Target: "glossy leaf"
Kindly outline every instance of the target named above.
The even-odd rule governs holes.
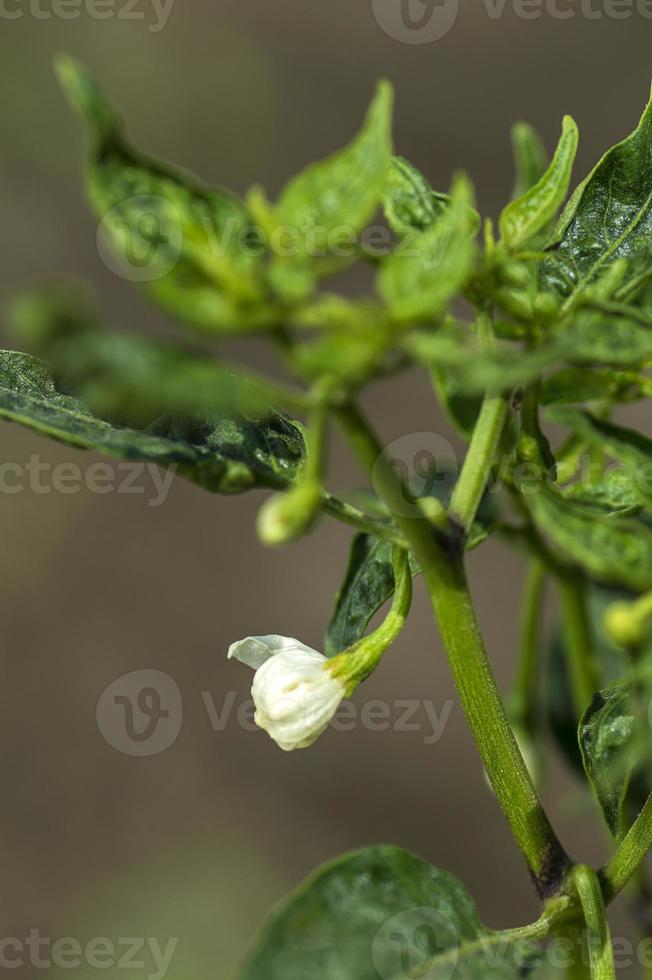
[[[551,164],[539,181],[519,198],[507,205],[500,218],[500,228],[503,239],[510,249],[517,250],[521,248],[540,231],[546,227],[562,205],[567,194],[573,165],[577,151],[579,136],[576,124],[570,116],[566,116],[563,121],[562,134]]]
[[[527,504],[537,526],[554,544],[564,558],[571,563],[580,565],[590,576],[601,582],[624,586],[640,592],[652,589],[652,531],[634,520],[600,517],[586,511],[546,488],[543,483],[527,495]]]
[[[610,149],[572,196],[552,237],[549,254],[542,271],[544,287],[568,296],[573,295],[606,271],[611,264],[622,257],[627,260],[626,281],[630,283],[652,267],[652,161],[650,157],[650,145],[652,141],[652,100],[646,108],[638,126],[628,138]]]
[[[382,263],[378,279],[379,291],[393,316],[399,320],[437,319],[445,310],[456,294],[464,288],[472,272],[475,249],[474,237],[476,221],[474,216],[472,189],[466,178],[459,176],[452,186],[450,207],[426,231],[407,236]]]
[[[324,160],[311,165],[289,182],[278,200],[275,217],[276,222],[300,233],[296,240],[298,255],[310,258],[315,256],[310,247],[310,237],[302,238],[306,225],[311,227],[314,233],[312,248],[329,251],[329,237],[335,229],[343,227],[360,234],[381,204],[383,185],[392,150],[391,128],[393,101],[392,86],[387,82],[381,82],[359,135],[345,148]]]
[[[329,657],[335,656],[362,638],[373,616],[393,596],[395,584],[392,562],[392,545],[368,534],[360,533],[354,537],[344,580],[336,599],[335,609],[325,635],[325,654]],[[418,574],[420,568],[411,556],[410,563],[413,574]]]
[[[545,148],[537,132],[529,123],[519,122],[512,127],[511,137],[516,173],[516,180],[513,198],[519,198],[536,185],[543,176],[547,168],[548,160]]]
[[[385,216],[391,229],[398,234],[403,235],[426,230],[443,214],[450,202],[450,196],[435,192],[418,169],[402,157],[393,157],[390,162],[386,176],[383,197],[383,204]]]
[[[226,191],[206,188],[194,177],[136,152],[127,142],[119,118],[88,74],[72,59],[65,57],[57,60],[58,76],[70,101],[87,126],[92,147],[87,172],[87,190],[94,209],[101,222],[101,233],[108,238],[120,276],[142,284],[151,296],[170,313],[200,328],[230,332],[249,326],[261,326],[260,295],[256,277],[259,247],[251,241],[251,223],[243,203]]]
[[[307,980],[308,976],[326,980],[398,980],[408,976],[427,976],[429,980],[450,980],[454,976],[476,980],[514,980],[528,976],[541,960],[537,947],[520,937],[492,932],[481,924],[475,904],[457,879],[406,852],[392,847],[376,847],[347,855],[323,867],[272,914],[240,975],[240,980]]]
[[[630,782],[635,766],[633,744],[636,740],[637,720],[632,686],[627,683],[619,683],[597,694],[581,721],[579,735],[584,767],[611,833],[616,840],[620,841],[628,829],[628,821],[625,808]]]
[[[146,429],[136,429],[118,426],[92,414],[80,400],[62,391],[43,362],[28,354],[5,351],[0,353],[0,416],[77,447],[94,450],[119,459],[137,460],[175,466],[179,474],[213,492],[237,493],[255,486],[282,488],[292,481],[303,461],[304,447],[302,432],[293,422],[276,412],[263,419],[246,419],[227,415],[209,420],[182,420],[166,417],[160,419]]]

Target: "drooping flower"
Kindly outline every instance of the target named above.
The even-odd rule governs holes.
[[[332,664],[324,655],[295,639],[276,635],[248,637],[231,645],[228,652],[229,659],[235,659],[256,670],[252,687],[256,724],[267,732],[285,752],[308,747],[326,730],[347,692],[345,680],[334,675],[330,668]]]

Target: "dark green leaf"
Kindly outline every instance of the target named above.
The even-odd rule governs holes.
[[[562,204],[567,194],[573,165],[577,150],[579,136],[576,124],[570,116],[566,116],[563,121],[562,134],[554,157],[549,167],[537,183],[504,209],[500,218],[500,228],[503,239],[509,248],[515,251],[521,248],[539,232],[547,226]]]
[[[595,279],[620,257],[627,259],[626,281],[631,282],[649,270],[652,263],[652,167],[650,152],[652,137],[652,100],[648,105],[637,128],[627,139],[610,149],[573,195],[566,208],[551,241],[549,256],[543,267],[543,280],[545,287],[570,297]]]
[[[537,132],[529,123],[519,122],[512,127],[512,143],[516,173],[516,180],[513,198],[519,198],[534,186],[541,179],[547,168],[548,160],[545,148]]]
[[[625,808],[630,782],[635,766],[635,758],[632,749],[636,739],[637,719],[632,685],[628,683],[619,683],[597,694],[582,719],[579,732],[580,745],[585,769],[613,837],[619,842],[629,828]]]
[[[474,902],[456,878],[397,848],[379,846],[345,856],[320,869],[273,914],[239,976],[242,980],[403,980],[406,976],[425,977],[429,980],[450,980],[453,976],[470,980],[514,980],[528,976],[541,960],[537,947],[522,938],[490,931],[480,921]]]
[[[175,466],[180,474],[214,492],[237,493],[258,485],[281,489],[292,481],[303,460],[304,446],[302,433],[295,423],[275,412],[264,419],[248,419],[231,416],[193,421],[162,418],[144,431],[118,426],[93,415],[82,402],[58,389],[47,365],[30,355],[7,351],[0,353],[0,417],[17,422],[41,433],[81,448],[94,450],[119,459],[137,460]]]
[[[264,319],[259,307],[260,294],[256,279],[258,258],[256,243],[251,242],[251,224],[244,205],[229,192],[205,188],[194,177],[138,153],[126,141],[120,121],[90,77],[72,59],[65,57],[57,61],[58,74],[71,103],[87,125],[91,140],[91,155],[87,172],[88,194],[117,260],[122,277],[144,284],[151,296],[169,312],[200,328],[232,332],[247,326],[260,326]]]
[[[567,561],[581,566],[590,576],[603,583],[623,586],[642,592],[652,589],[652,531],[635,520],[601,517],[586,511],[546,488],[542,483],[526,494],[528,506],[537,526],[554,544]]]
[[[425,231],[408,235],[383,262],[378,279],[378,287],[393,316],[399,320],[437,319],[445,310],[454,297],[466,284],[472,272],[475,249],[474,236],[476,228],[472,189],[466,178],[459,176],[452,186],[450,207]]]
[[[370,621],[375,614],[393,594],[395,585],[392,563],[392,545],[367,534],[361,533],[354,536],[345,577],[336,599],[335,609],[325,635],[325,655],[331,658],[346,649],[363,637]],[[417,574],[420,569],[411,556],[410,563],[413,574]]]
[[[549,416],[555,421],[568,427],[585,442],[597,448],[624,466],[629,476],[632,489],[640,502],[648,507],[652,506],[652,441],[636,431],[598,418],[586,411],[565,408],[552,410]]]
[[[422,174],[410,163],[402,157],[392,157],[386,177],[383,200],[384,212],[390,228],[398,234],[405,235],[417,231],[425,231],[442,215],[450,203],[449,195],[436,193]]]
[[[325,650],[327,656],[333,656],[349,647],[362,638],[371,619],[392,595],[394,591],[394,578],[392,564],[392,545],[366,534],[355,535],[352,546],[346,575],[337,597],[334,613],[326,631]],[[470,550],[480,545],[490,534],[499,515],[496,500],[487,494],[483,500],[470,534],[467,546]],[[421,486],[412,488],[414,493],[422,498],[434,497],[447,506],[454,485],[454,474],[447,470],[425,478]],[[410,558],[413,575],[420,572],[418,564]]]

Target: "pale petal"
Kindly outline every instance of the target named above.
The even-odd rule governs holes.
[[[227,655],[229,659],[235,659],[253,669],[257,670],[273,656],[281,652],[291,651],[317,653],[299,640],[292,638],[273,634],[264,636],[251,636],[235,642],[230,646]]]

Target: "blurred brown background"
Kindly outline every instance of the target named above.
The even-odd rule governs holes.
[[[0,614],[3,658],[0,751],[4,803],[0,811],[0,936],[25,938],[32,928],[49,937],[136,937],[179,938],[168,978],[229,978],[266,910],[320,861],[368,842],[395,842],[458,874],[477,899],[486,922],[497,927],[526,923],[538,912],[530,884],[480,767],[457,703],[440,742],[426,745],[431,730],[422,712],[420,731],[330,733],[308,752],[284,755],[263,734],[244,731],[232,716],[224,731],[213,731],[201,693],[209,691],[219,712],[230,691],[237,692],[236,707],[248,698],[250,674],[224,660],[229,642],[249,633],[284,632],[319,647],[345,563],[350,534],[331,523],[288,552],[270,554],[258,545],[252,526],[261,495],[216,499],[178,479],[162,507],[149,507],[147,495],[34,493],[0,494]],[[491,19],[483,3],[465,4],[449,34],[434,43],[408,44],[387,35],[374,15],[371,0],[176,0],[162,30],[150,0],[140,0],[127,20],[121,0],[106,20],[57,17],[47,0],[8,0],[0,16],[2,279],[6,288],[56,276],[83,276],[97,287],[107,319],[119,326],[153,328],[161,320],[136,291],[101,265],[95,242],[96,227],[82,199],[80,133],[52,78],[51,56],[65,49],[88,64],[123,110],[137,145],[241,192],[258,181],[272,194],[305,163],[342,145],[357,129],[377,77],[386,76],[397,85],[396,144],[442,190],[458,166],[472,174],[483,212],[495,215],[513,185],[508,128],[517,117],[532,120],[553,145],[564,111],[576,116],[582,135],[578,178],[608,144],[629,131],[648,95],[652,22],[635,13],[627,19],[587,18],[573,1],[559,5],[574,17],[522,20],[508,3],[502,18]],[[183,728],[171,748],[147,759],[122,754],[104,740],[96,722],[96,704],[107,684],[142,667],[166,671],[178,685],[184,704]],[[417,587],[413,618],[398,645],[356,700],[431,699],[438,711],[455,695],[422,591]],[[478,609],[501,683],[508,683],[517,636],[517,604],[524,566],[499,544],[491,543],[472,556],[472,576]],[[387,439],[428,429],[446,433],[424,379],[413,376],[377,388],[367,399]],[[587,799],[556,775],[547,796],[552,814],[569,849],[587,861],[603,854],[603,833]],[[94,458],[3,423],[0,459],[25,465],[34,453],[46,464],[70,460],[85,468]],[[356,475],[350,460],[336,447],[336,484]],[[50,972],[90,978],[98,970],[79,968]],[[616,934],[628,934],[616,915]]]

